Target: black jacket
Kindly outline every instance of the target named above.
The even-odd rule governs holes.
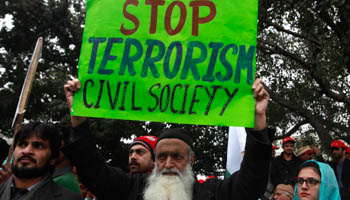
[[[82,200],[82,199],[81,195],[74,192],[73,191],[60,186],[51,180],[51,175],[48,179],[39,186],[37,186],[37,189],[33,189],[32,194],[28,196],[31,191],[21,197],[20,199],[25,200]],[[11,176],[8,180],[1,184],[0,185],[0,199],[3,200],[10,200],[12,187],[11,186],[13,182],[13,176]]]
[[[274,186],[276,186],[279,184],[290,184],[294,185],[296,181],[298,170],[302,162],[302,160],[294,155],[290,161],[285,160],[283,156],[284,151],[281,155],[272,160],[271,171],[271,181]]]
[[[345,159],[343,163],[342,171],[342,175],[341,179],[345,190],[346,190],[350,191],[350,160],[346,158]],[[336,177],[338,177],[337,170],[336,171],[337,162],[331,162],[330,164],[333,169],[335,173]]]
[[[70,159],[76,167],[79,178],[88,189],[100,200],[110,200],[114,199],[131,200],[143,200],[143,194],[146,182],[147,174],[128,174],[120,169],[109,167],[105,162],[101,155],[97,152],[93,142],[89,137],[89,131],[87,123],[74,128],[70,139],[70,143],[65,146],[63,151]],[[246,147],[245,156],[242,163],[240,171],[233,174],[229,179],[212,181],[201,183],[196,182],[194,186],[193,197],[194,200],[255,200],[264,193],[268,179],[268,174],[271,156],[271,140],[267,129],[261,132],[252,132],[248,133]]]

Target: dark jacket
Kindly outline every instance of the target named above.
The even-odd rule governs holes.
[[[82,199],[81,195],[74,192],[68,189],[64,188],[53,182],[52,179],[49,177],[35,189],[34,190],[29,192],[25,195],[20,198],[23,200],[82,200]],[[11,176],[8,180],[0,185],[0,199],[3,200],[10,200],[11,192],[12,188],[13,176]]]
[[[93,142],[89,137],[88,125],[84,124],[74,128],[71,136],[70,143],[63,148],[63,152],[67,155],[76,167],[79,178],[88,189],[100,200],[120,199],[125,200],[143,200],[143,194],[146,182],[147,174],[128,174],[117,168],[113,168],[106,165],[104,160],[101,155],[97,152]],[[239,172],[234,173],[229,179],[212,181],[201,183],[196,182],[194,186],[193,196],[193,200],[254,200],[263,194],[266,187],[271,156],[271,140],[268,136],[268,129],[261,132],[252,132],[248,133],[245,155]]]
[[[289,161],[285,160],[283,156],[283,151],[282,154],[274,159],[272,160],[271,171],[271,181],[274,186],[276,186],[279,184],[290,184],[294,185],[296,180],[299,167],[301,165],[302,161],[301,159],[297,157],[293,154],[292,159]]]
[[[346,158],[345,159],[343,163],[342,171],[342,175],[341,179],[344,187],[342,188],[340,188],[341,193],[343,194],[345,192],[350,196],[350,160]],[[336,168],[338,163],[336,162],[331,162],[330,164],[334,171],[337,178],[338,178],[338,176]]]

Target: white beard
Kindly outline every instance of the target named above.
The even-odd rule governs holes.
[[[148,177],[144,194],[144,200],[192,200],[193,187],[195,179],[193,174],[191,165],[188,163],[182,174],[178,169],[174,168],[170,169],[171,170],[163,169],[160,173],[156,164],[152,172],[152,174]],[[178,175],[174,175],[170,176],[162,174],[169,171],[178,173]]]

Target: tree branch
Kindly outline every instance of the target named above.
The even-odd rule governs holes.
[[[267,22],[267,24],[273,27],[278,31],[281,31],[289,34],[299,38],[307,40],[319,46],[320,47],[321,47],[321,43],[319,41],[305,35],[299,34],[295,32],[288,30],[287,30],[281,26],[278,25],[273,23]]]
[[[257,48],[262,49],[263,49],[263,52],[267,52],[266,50],[270,51],[270,54],[274,53],[283,55],[290,58],[303,66],[308,69],[312,68],[309,66],[312,64],[307,63],[300,57],[287,51],[276,45],[270,42],[261,40],[262,39],[257,39]],[[272,47],[274,48],[267,47],[266,45],[265,45],[263,44],[266,44]]]
[[[263,52],[267,52],[266,50],[270,51],[270,53],[274,53],[283,55],[295,61],[303,66],[308,70],[310,70],[311,74],[313,78],[319,85],[322,91],[329,97],[337,101],[346,103],[349,107],[350,105],[350,98],[349,98],[345,95],[338,94],[332,91],[330,88],[323,79],[319,76],[317,74],[313,68],[312,67],[313,64],[310,64],[304,61],[303,60],[303,59],[296,55],[289,52],[270,42],[261,40],[262,39],[258,39],[258,43],[257,46],[259,49],[263,49]],[[268,47],[263,44],[266,44],[272,47],[274,48],[272,48]]]
[[[307,124],[308,122],[307,120],[303,120],[299,122],[294,126],[294,127],[287,132],[279,136],[275,136],[274,140],[284,139],[282,138],[287,137],[291,135],[297,131],[301,126]]]
[[[320,7],[319,17],[331,28],[340,40],[341,41],[345,41],[342,39],[346,36],[343,33],[343,32],[340,27],[338,27],[334,22],[333,24],[333,20],[326,11],[321,8]]]
[[[306,109],[305,109],[295,106],[297,104],[288,102],[279,97],[279,95],[273,93],[268,87],[264,86],[267,91],[269,92],[271,99],[281,106],[285,107],[291,111],[296,113],[305,118],[306,121],[315,129],[323,144],[326,145],[331,141],[331,138],[329,134],[329,130],[326,125],[323,124],[321,120]]]
[[[350,50],[349,46],[350,42],[350,31],[349,33],[350,25],[350,20],[345,22],[342,20],[348,20],[350,14],[350,10],[348,8],[350,5],[349,1],[345,1],[346,5],[342,5],[339,9],[340,17],[341,21],[338,23],[334,23],[334,21],[325,10],[319,9],[321,10],[318,15],[333,31],[343,45],[344,50],[343,51],[344,57],[348,57],[348,61],[346,63],[347,70],[350,72]]]
[[[349,98],[345,95],[338,94],[334,92],[331,90],[329,85],[323,80],[321,76],[318,76],[318,75],[314,69],[311,70],[311,75],[318,84],[323,92],[329,97],[337,101],[342,102],[343,102],[349,106],[350,106],[350,98]]]

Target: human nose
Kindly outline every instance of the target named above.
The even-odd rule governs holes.
[[[303,189],[307,189],[308,187],[307,181],[305,180],[301,185],[302,190]]]
[[[136,152],[133,152],[129,155],[132,160],[136,160],[137,155]]]
[[[28,144],[22,151],[23,154],[33,154],[33,149],[32,145]]]
[[[165,168],[169,169],[174,167],[173,161],[171,157],[169,156],[166,160],[165,164]]]

